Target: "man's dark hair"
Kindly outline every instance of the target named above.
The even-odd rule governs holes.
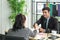
[[[43,11],[46,10],[50,11],[50,8],[49,7],[45,7],[41,10]]]

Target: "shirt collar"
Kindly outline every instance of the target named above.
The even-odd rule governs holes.
[[[49,17],[46,19],[49,20],[51,18]]]

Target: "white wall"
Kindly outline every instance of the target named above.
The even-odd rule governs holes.
[[[1,28],[2,26],[1,30],[2,28],[2,34],[4,34],[4,32],[10,28],[10,23],[8,18],[10,15],[10,11],[9,6],[7,0],[3,0],[1,1],[2,3],[1,13],[2,11],[1,15],[2,14],[0,19],[3,21],[1,21],[2,25]]]
[[[29,0],[26,0],[27,4],[27,10],[28,16],[26,17],[28,17],[27,21],[28,23],[27,22],[28,27],[31,27],[31,13],[32,15],[31,10],[31,0],[27,1]]]
[[[2,21],[2,13],[1,6],[2,8],[1,1],[1,0],[0,1],[0,33],[1,33]]]

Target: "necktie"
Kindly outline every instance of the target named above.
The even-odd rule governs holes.
[[[45,30],[46,28],[47,18],[46,20],[45,18],[44,24]]]
[[[47,18],[46,24],[46,28],[48,28],[48,20]]]
[[[46,24],[46,32],[50,32],[48,26],[49,19],[47,19]]]

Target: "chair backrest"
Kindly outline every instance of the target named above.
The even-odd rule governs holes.
[[[19,37],[11,36],[7,36],[6,35],[5,40],[25,40],[24,37]]]
[[[4,40],[5,36],[6,35],[0,34],[0,40]]]

